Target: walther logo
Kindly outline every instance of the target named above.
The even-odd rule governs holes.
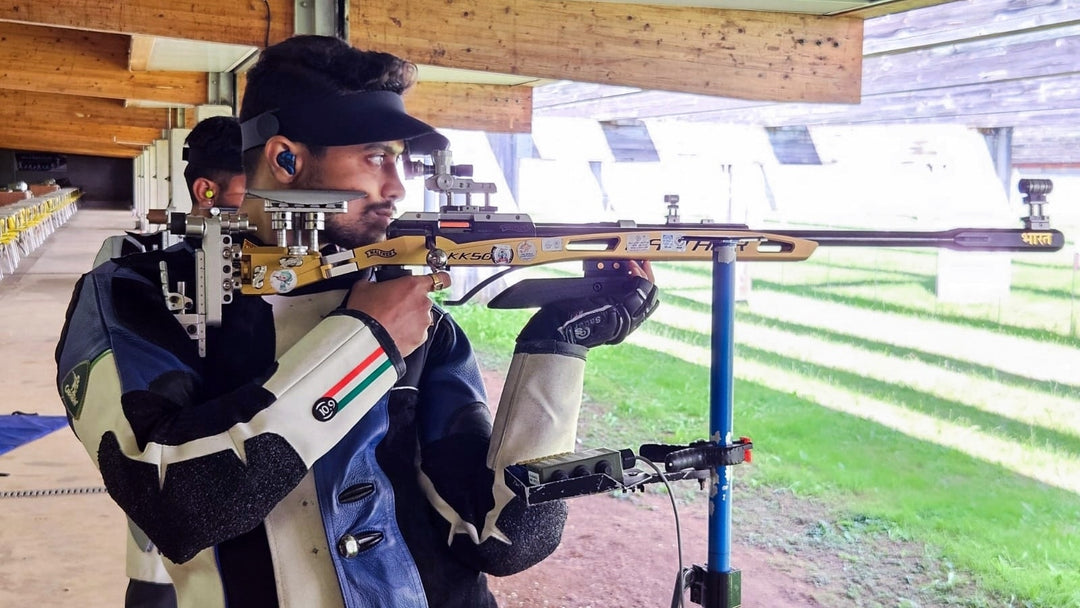
[[[396,255],[396,249],[387,250],[375,249],[371,249],[366,251],[366,257],[370,258],[372,257],[391,258]]]

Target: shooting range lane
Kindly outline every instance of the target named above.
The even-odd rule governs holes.
[[[1080,369],[1080,352],[1068,347],[1031,341],[990,331],[913,319],[889,313],[862,310],[798,296],[765,291],[753,294],[749,310],[759,315],[811,327],[819,327],[884,343],[973,362],[1016,375],[1075,386],[1075,376],[1070,370]],[[1080,460],[1050,449],[1017,443],[974,426],[949,422],[906,407],[836,387],[825,379],[811,378],[737,356],[733,367],[736,378],[800,395],[828,408],[868,419],[908,435],[954,449],[1063,489],[1080,493]],[[741,344],[834,369],[858,369],[861,375],[885,382],[896,382],[983,411],[1045,428],[1080,428],[1073,397],[1049,395],[998,382],[990,394],[965,390],[960,394],[942,392],[941,386],[964,386],[965,374],[905,358],[889,356],[739,321],[736,314],[735,340]],[[630,337],[628,342],[669,354],[695,364],[709,366],[709,350],[650,333],[648,326]],[[708,314],[662,305],[651,321],[707,334],[710,321]],[[702,300],[701,280],[682,273],[658,270],[658,284],[671,286],[671,293]],[[985,386],[984,379],[974,385]],[[1015,403],[1027,404],[1017,409]],[[735,416],[738,421],[737,398]]]

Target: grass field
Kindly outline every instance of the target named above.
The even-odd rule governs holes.
[[[848,606],[900,606],[935,605],[1080,607],[1080,342],[1076,328],[1076,270],[1065,256],[1028,256],[1012,260],[1010,297],[987,304],[945,304],[935,297],[936,255],[933,251],[833,249],[798,264],[754,265],[752,297],[736,312],[735,433],[754,438],[755,464],[737,469],[734,503],[738,507],[741,491],[777,493],[825,506],[829,516],[807,531],[804,547],[858,556],[848,547],[818,542],[829,530],[871,546],[877,537],[919,543],[946,574],[931,588],[918,589],[919,601],[890,588],[873,597],[848,593]],[[586,445],[634,446],[648,442],[686,442],[703,438],[707,428],[708,393],[709,265],[656,265],[663,303],[655,316],[624,345],[591,351],[581,432]],[[528,311],[496,312],[470,306],[452,310],[486,359],[499,365]],[[795,530],[772,530],[770,535],[797,535]],[[850,559],[873,562],[872,551]]]

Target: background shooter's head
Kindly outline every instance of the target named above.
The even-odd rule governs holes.
[[[192,201],[192,214],[208,215],[211,207],[235,209],[240,207],[245,195],[245,177],[242,164],[241,133],[238,121],[234,117],[218,116],[205,119],[197,124],[185,139],[184,158],[187,162],[184,175]]]

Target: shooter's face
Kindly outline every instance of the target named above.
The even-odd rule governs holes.
[[[328,147],[322,156],[309,158],[308,164],[298,177],[297,187],[302,189],[347,190],[364,192],[368,197],[348,201],[348,212],[327,214],[325,225],[328,240],[341,247],[350,249],[384,240],[387,227],[396,213],[395,203],[404,197],[405,191],[398,173],[397,162],[404,149],[402,141]]]

